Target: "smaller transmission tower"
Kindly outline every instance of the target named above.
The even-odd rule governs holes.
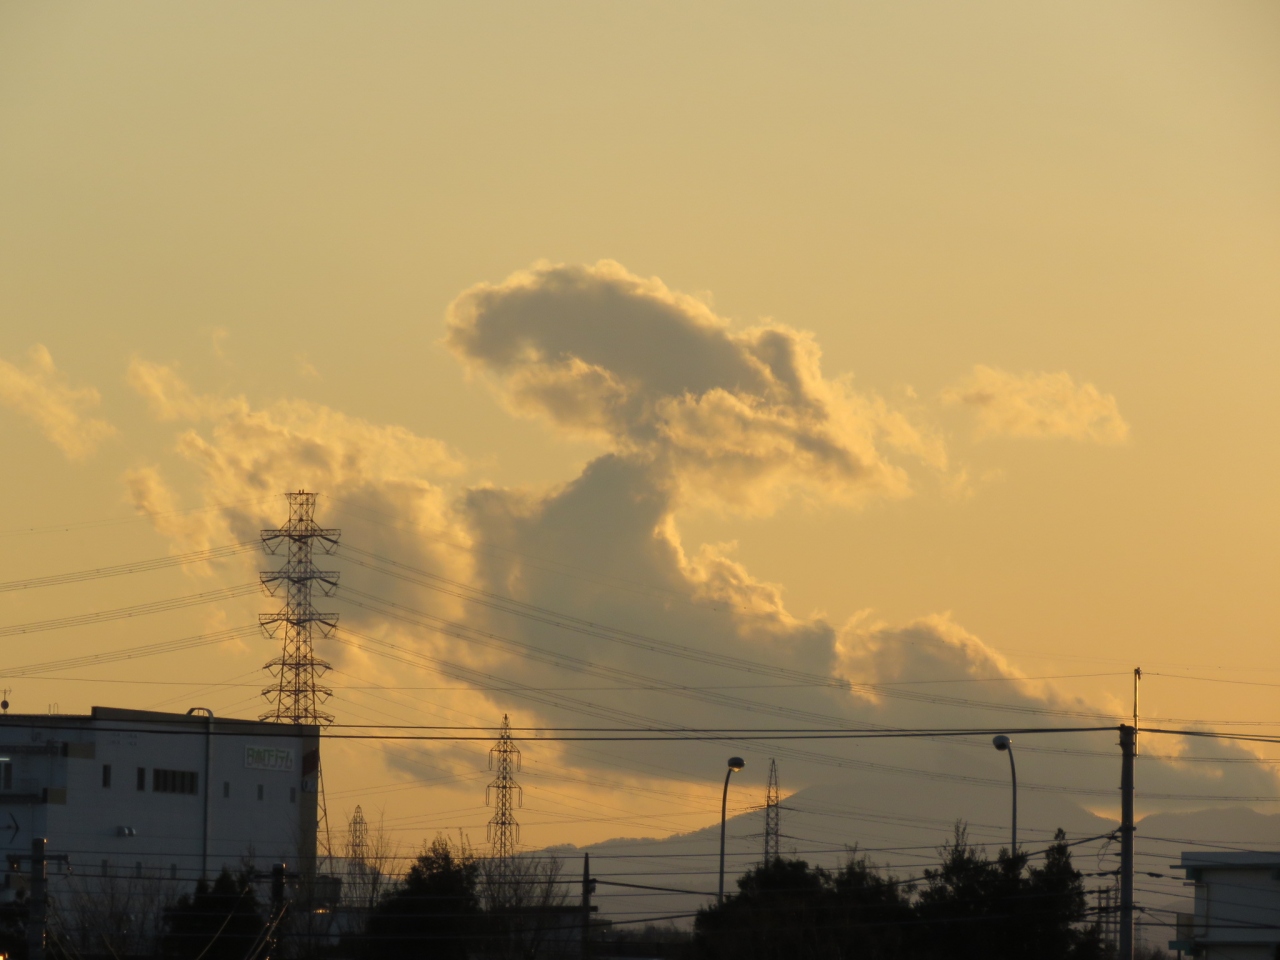
[[[486,787],[486,804],[495,806],[495,812],[488,825],[487,838],[491,846],[494,857],[500,861],[510,860],[515,854],[519,839],[519,826],[515,818],[514,809],[522,804],[522,789],[512,775],[521,768],[521,753],[511,736],[509,718],[504,713],[499,739],[489,752],[489,767],[497,773],[494,781]]]
[[[363,814],[361,806],[357,805],[349,824],[349,831],[347,849],[347,856],[351,863],[358,871],[362,871],[366,865],[367,851],[367,824]]]
[[[771,758],[766,796],[764,840],[764,859],[766,867],[781,856],[780,841],[781,833],[778,777],[776,760]]]

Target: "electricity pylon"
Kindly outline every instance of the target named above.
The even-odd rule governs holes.
[[[367,847],[367,824],[360,805],[357,805],[349,824],[349,832],[347,848],[347,855],[352,864],[362,871],[366,865]]]
[[[519,826],[515,818],[514,809],[522,804],[522,789],[513,777],[521,768],[521,754],[511,736],[509,718],[504,713],[499,739],[489,752],[489,767],[497,772],[494,781],[486,787],[486,805],[494,804],[495,812],[488,825],[487,837],[494,857],[501,862],[507,861],[515,855],[519,840]]]
[[[780,821],[779,788],[776,760],[771,758],[766,796],[764,840],[764,859],[766,867],[781,856],[780,843]]]
[[[261,582],[271,596],[283,594],[284,606],[278,613],[259,615],[262,630],[270,638],[282,638],[282,654],[264,666],[276,680],[274,684],[263,689],[263,695],[273,707],[259,718],[280,723],[331,725],[334,717],[320,709],[333,692],[318,682],[331,665],[315,656],[312,631],[318,624],[320,636],[329,637],[337,627],[338,614],[318,612],[312,604],[313,584],[318,584],[321,593],[329,597],[337,590],[338,572],[317,570],[312,560],[314,543],[327,555],[336,549],[341,531],[322,528],[314,521],[316,494],[302,491],[286,494],[290,507],[289,521],[280,528],[260,531],[265,552],[274,556],[287,544],[286,563],[278,570],[261,572]],[[330,857],[330,842],[322,775],[317,763],[317,844],[322,858]]]

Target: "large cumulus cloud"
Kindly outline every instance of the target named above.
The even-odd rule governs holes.
[[[596,437],[604,449],[575,476],[541,490],[468,484],[456,457],[436,441],[300,400],[255,407],[246,398],[201,397],[168,368],[136,364],[131,380],[159,418],[181,423],[176,448],[222,527],[186,535],[247,537],[280,521],[280,504],[263,496],[303,486],[326,494],[350,544],[427,572],[405,581],[358,566],[344,568],[343,623],[424,656],[388,666],[368,650],[345,667],[389,685],[451,688],[418,697],[396,693],[398,715],[490,723],[510,711],[518,724],[714,727],[775,726],[963,726],[1115,723],[1126,712],[1119,703],[1085,703],[1023,676],[999,652],[945,615],[929,614],[905,625],[799,617],[787,608],[784,586],[763,582],[733,556],[732,545],[685,543],[682,512],[710,501],[762,513],[795,493],[840,504],[910,492],[912,470],[944,468],[942,444],[884,400],[822,373],[814,338],[776,323],[737,329],[701,302],[608,262],[582,267],[543,265],[463,292],[448,309],[446,341],[468,368],[489,382],[516,414],[542,418],[555,430]],[[532,744],[525,770],[592,786],[565,788],[586,809],[607,801],[631,810],[654,788],[684,791],[693,827],[712,799],[706,774],[729,749],[744,751],[753,765],[777,755],[793,785],[833,780],[886,809],[913,809],[919,817],[978,816],[1008,784],[988,739],[790,743]],[[1040,799],[1076,796],[1084,803],[1114,797],[1114,750],[1027,746],[1026,790]],[[1159,781],[1196,793],[1274,794],[1274,776],[1246,765],[1162,764]],[[405,777],[430,765],[483,770],[483,754],[453,746],[387,751],[384,762]],[[129,477],[139,505],[165,524],[179,500],[158,470],[148,466]],[[355,589],[378,597],[419,613],[398,621],[359,605]],[[372,706],[353,695],[334,712],[373,717]],[[969,793],[920,789],[933,783],[962,784]],[[1028,822],[1036,822],[1036,799],[1028,799]],[[528,791],[533,806],[550,794]]]
[[[447,342],[471,369],[491,377],[511,408],[519,414],[545,417],[560,428],[599,437],[621,454],[646,460],[657,468],[654,478],[670,484],[682,499],[708,499],[766,511],[787,488],[802,488],[833,499],[852,500],[872,495],[901,496],[911,488],[907,471],[892,457],[903,454],[942,467],[946,456],[940,443],[878,396],[854,390],[848,380],[826,379],[820,368],[820,349],[809,334],[775,323],[738,330],[696,298],[670,290],[659,279],[637,277],[615,262],[604,261],[591,266],[542,265],[466,291],[449,307]]]

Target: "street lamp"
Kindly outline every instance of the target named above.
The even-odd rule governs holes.
[[[1011,739],[1005,735],[998,735],[993,738],[993,745],[999,751],[1007,752],[1009,756],[1012,782],[1012,830],[1011,855],[1016,855],[1017,847],[1017,789],[1016,770]]]
[[[720,843],[718,904],[722,904],[724,893],[725,850],[727,803],[727,790],[732,773],[740,771],[744,768],[745,762],[742,758],[734,756],[728,759],[728,769],[725,778],[722,796],[722,815]]]

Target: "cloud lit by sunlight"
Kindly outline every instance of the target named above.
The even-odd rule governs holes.
[[[1121,444],[1129,438],[1129,425],[1120,415],[1115,397],[1101,392],[1091,383],[1078,384],[1066,372],[1014,374],[978,364],[967,380],[942,394],[945,403],[970,407],[975,412],[979,437],[1005,436],[1026,438],[1057,437],[1107,444]]]
[[[56,368],[50,352],[40,343],[30,349],[25,369],[0,358],[0,402],[29,418],[40,428],[46,438],[72,460],[84,459],[93,453],[103,440],[116,434],[116,428],[107,421],[89,416],[86,412],[100,405],[100,393],[93,387],[72,387]]]

